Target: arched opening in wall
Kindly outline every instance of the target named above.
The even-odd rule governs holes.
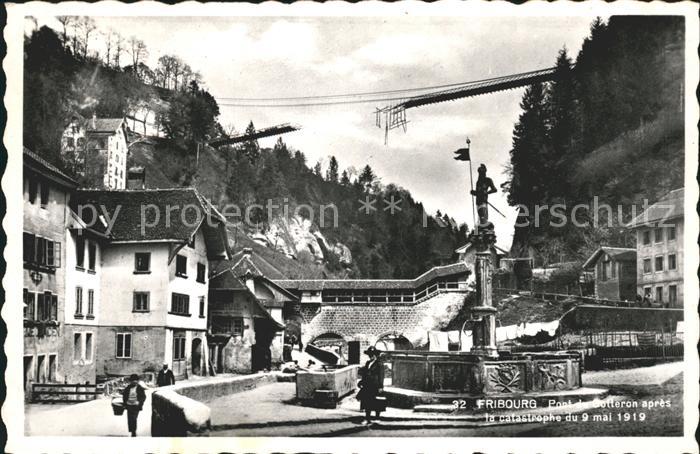
[[[336,333],[329,332],[320,335],[313,339],[309,344],[318,349],[332,353],[338,357],[342,363],[347,363],[348,342],[342,336]],[[334,363],[331,361],[326,361],[322,358],[318,358],[325,362]],[[306,350],[308,354],[311,351]],[[320,356],[323,356],[322,352]]]
[[[375,343],[375,348],[386,351],[403,350],[413,350],[414,346],[406,337],[399,333],[388,333],[379,337]]]

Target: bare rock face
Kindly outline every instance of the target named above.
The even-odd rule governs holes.
[[[348,247],[339,242],[331,245],[324,236],[311,221],[300,216],[293,216],[288,218],[279,217],[273,220],[266,231],[254,233],[251,238],[260,244],[283,253],[292,258],[298,258],[303,255],[312,257],[315,263],[323,263],[330,251],[339,257],[341,264],[348,267],[352,262],[352,255]]]

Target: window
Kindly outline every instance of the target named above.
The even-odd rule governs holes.
[[[35,306],[35,293],[30,292],[25,288],[23,292],[24,306],[24,320],[34,320]]]
[[[40,206],[45,209],[47,206],[49,202],[49,186],[47,182],[46,181],[42,181],[40,187]]]
[[[94,272],[96,268],[96,244],[92,242],[91,241],[88,245],[88,270]]]
[[[177,293],[173,293],[172,296],[171,313],[179,315],[189,315],[189,295],[181,294]]]
[[[35,236],[32,234],[24,231],[23,236],[23,261],[26,263],[33,263],[35,260]]]
[[[654,239],[655,243],[658,243],[663,242],[663,228],[658,227],[660,228],[654,228]]]
[[[150,253],[135,253],[135,273],[146,273],[150,272]]]
[[[677,269],[676,254],[669,254],[668,257],[668,269],[671,270],[675,270]]]
[[[648,258],[643,260],[643,272],[646,273],[651,273],[651,259]]]
[[[677,286],[675,285],[669,285],[669,305],[672,306],[676,306],[677,304]]]
[[[609,263],[607,256],[602,263],[601,268],[601,281],[607,281],[608,277],[608,273]]]
[[[199,299],[199,316],[200,318],[204,318],[205,316],[205,309],[206,303],[205,298],[204,296],[200,296]]]
[[[651,297],[651,287],[645,287],[644,290],[644,296],[647,297]]]
[[[205,282],[206,270],[206,265],[198,262],[197,267],[197,279],[196,277],[197,282],[203,283]]]
[[[59,268],[61,263],[61,243],[53,241],[25,232],[23,235],[23,258],[26,265],[53,268]]]
[[[85,244],[85,239],[79,233],[76,239],[76,268],[84,268]]]
[[[132,337],[131,333],[116,333],[116,358],[131,358],[132,341]]]
[[[182,360],[186,359],[186,354],[185,350],[186,342],[186,336],[178,335],[173,338],[174,343],[173,346],[173,360]]]
[[[668,227],[667,232],[667,237],[668,241],[672,241],[676,239],[676,227],[674,226],[670,226],[672,227]]]
[[[655,271],[663,271],[663,256],[659,256],[655,258]]]
[[[85,357],[86,361],[91,362],[93,358],[93,353],[92,355],[93,347],[93,337],[92,333],[87,332],[89,333],[85,333]]]
[[[643,240],[644,241],[642,241],[644,245],[648,245],[651,243],[650,236],[650,232],[649,230],[645,230],[642,234]]]
[[[613,261],[610,262],[610,266],[611,274],[610,272],[611,279],[616,279],[617,277],[617,262]]]
[[[662,302],[663,300],[663,286],[660,286],[656,287],[656,294],[655,301],[658,302]]]
[[[73,360],[76,361],[83,359],[82,346],[82,333],[74,333],[73,348]]]
[[[231,331],[232,335],[237,336],[242,336],[244,327],[243,322],[243,318],[241,317],[234,317],[232,320],[232,327]]]
[[[36,319],[40,321],[53,321],[57,320],[57,295],[54,295],[49,292],[45,292],[37,294],[37,315]]]
[[[133,312],[147,312],[150,310],[149,305],[149,298],[150,292],[134,292],[133,305]]]
[[[80,287],[76,287],[76,309],[75,316],[78,317],[82,317],[83,305],[83,289]]]
[[[194,249],[195,249],[195,240],[196,234],[194,234],[190,239],[187,244],[188,247]]]
[[[29,181],[29,188],[28,186],[29,194],[29,201],[32,205],[33,204],[35,203],[38,192],[38,181],[34,178],[30,178]]]
[[[187,257],[182,255],[177,255],[176,260],[176,276],[187,278]]]
[[[94,317],[94,290],[89,288],[88,293],[88,300],[87,317],[92,318]]]

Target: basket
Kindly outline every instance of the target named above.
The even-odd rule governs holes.
[[[124,406],[123,402],[121,398],[116,398],[112,400],[111,404],[114,415],[119,416],[123,414],[124,412]]]

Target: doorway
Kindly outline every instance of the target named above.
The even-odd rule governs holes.
[[[202,340],[199,338],[193,338],[192,343],[192,351],[191,355],[192,361],[192,371],[194,375],[202,375]]]
[[[24,388],[25,392],[29,382],[33,379],[32,375],[33,369],[32,365],[33,363],[33,357],[31,356],[24,356]]]
[[[55,354],[51,354],[53,355],[49,355],[48,374],[48,381],[52,383],[56,382],[57,380],[56,376],[57,370],[57,361],[56,363],[57,355]]]
[[[45,365],[46,359],[46,355],[37,355],[37,362],[36,383],[46,383],[46,369]]]

